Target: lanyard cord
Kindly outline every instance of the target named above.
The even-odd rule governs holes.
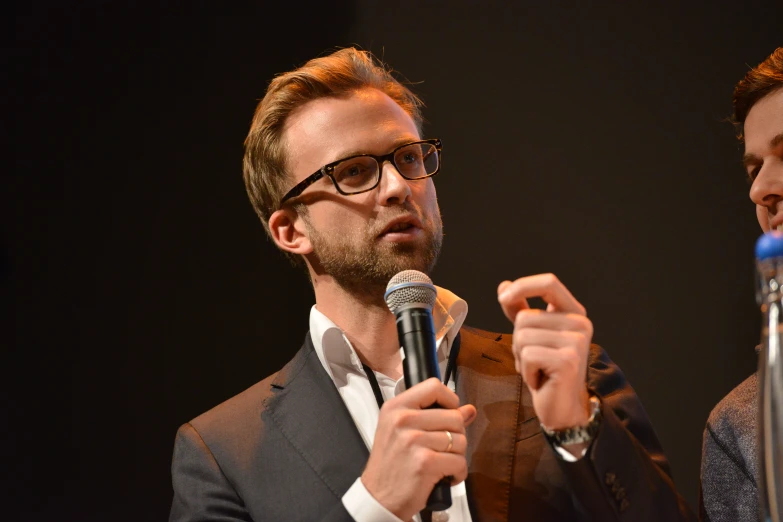
[[[449,355],[446,368],[444,380],[444,384],[448,385],[448,383],[451,379],[453,373],[455,385],[457,376],[456,375],[455,366],[460,347],[461,335],[458,333],[452,345]],[[384,400],[379,384],[373,370],[363,363],[361,364],[369,381],[379,409],[383,406]]]

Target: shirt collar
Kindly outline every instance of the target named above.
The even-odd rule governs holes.
[[[333,367],[340,367],[358,372],[363,372],[362,364],[351,343],[337,325],[317,309],[315,305],[311,308],[309,322],[311,339],[318,358],[329,376],[334,381]],[[436,286],[437,294],[436,301],[433,307],[433,323],[436,339],[438,360],[442,361],[448,358],[453,341],[467,316],[468,308],[467,302],[448,290]]]

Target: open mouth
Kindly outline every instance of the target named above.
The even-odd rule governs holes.
[[[414,227],[414,225],[410,223],[404,222],[406,223],[399,223],[394,225],[388,229],[387,229],[385,233],[404,231]]]
[[[384,238],[396,238],[401,239],[415,234],[421,227],[420,223],[415,218],[409,217],[405,217],[394,221],[385,228],[379,237]]]

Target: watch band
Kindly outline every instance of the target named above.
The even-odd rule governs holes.
[[[549,443],[558,446],[564,446],[572,444],[587,443],[591,442],[599,430],[602,418],[600,399],[594,396],[590,396],[589,401],[590,401],[591,413],[587,425],[568,428],[561,430],[551,430],[542,424],[541,427]]]

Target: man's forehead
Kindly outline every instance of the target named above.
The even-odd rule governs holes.
[[[297,109],[287,119],[283,134],[290,167],[297,177],[302,177],[301,166],[314,170],[330,162],[358,153],[386,153],[384,149],[396,144],[419,139],[418,131],[414,122],[408,113],[386,94],[374,89],[367,89],[340,97],[325,97],[310,101]]]
[[[396,119],[409,120],[411,125],[415,127],[413,120],[407,112],[397,103],[383,92],[370,88],[352,92],[345,95],[324,97],[309,101],[293,111],[286,121],[284,132],[293,131],[299,133],[313,134],[317,133],[332,134],[336,131],[345,130],[352,124],[358,126],[364,123],[370,123],[377,124],[378,119]]]
[[[762,98],[752,106],[748,114],[743,127],[746,151],[750,153],[775,146],[779,143],[779,137],[783,131],[783,87]]]

